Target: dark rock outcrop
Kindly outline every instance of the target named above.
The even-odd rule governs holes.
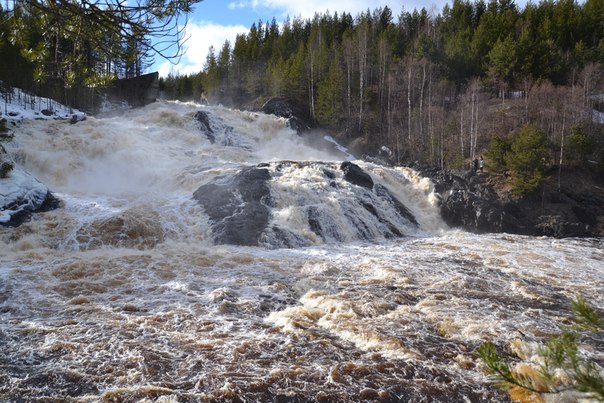
[[[213,238],[216,244],[261,245],[276,247],[296,247],[313,245],[319,240],[326,242],[338,242],[350,240],[366,240],[399,237],[414,234],[419,226],[413,214],[382,184],[374,183],[370,176],[358,166],[350,163],[313,162],[281,161],[244,168],[232,175],[219,177],[199,187],[194,193],[194,197],[204,209],[210,220]],[[299,191],[293,188],[290,175],[294,175]],[[275,214],[279,217],[284,214],[289,218],[273,220]],[[311,170],[298,174],[297,170]]]
[[[299,109],[294,107],[291,102],[289,102],[281,98],[270,98],[261,108],[262,113],[271,114],[288,120],[288,124],[292,130],[294,130],[299,134],[310,131],[311,127],[304,115]]]
[[[546,184],[539,195],[528,196],[520,199],[514,199],[507,195],[499,195],[486,180],[487,175],[479,175],[472,172],[456,172],[413,164],[412,167],[423,175],[430,178],[440,199],[440,206],[442,217],[448,225],[479,233],[492,232],[503,232],[527,235],[561,237],[603,236],[602,223],[604,219],[604,192],[561,193]]]
[[[195,114],[194,118],[199,124],[200,129],[206,136],[213,145],[215,142],[215,137],[214,132],[211,127],[207,113],[203,111],[199,111]]]
[[[373,181],[370,176],[359,167],[359,166],[348,161],[344,161],[340,166],[340,170],[344,171],[344,179],[349,182],[353,184],[371,189],[373,188]]]
[[[452,227],[460,227],[473,232],[514,232],[515,220],[504,211],[495,192],[476,175],[468,174],[457,174],[448,170],[440,170],[435,168],[416,165],[412,167],[431,179],[435,187],[435,191],[440,197],[440,204],[441,214],[445,222]]]
[[[269,218],[270,193],[267,182],[271,177],[267,169],[260,167],[247,167],[232,177],[219,178],[214,182],[203,185],[194,192],[194,198],[201,204],[213,223],[212,227],[215,243],[219,244],[252,245],[258,245],[260,236],[267,226]]]

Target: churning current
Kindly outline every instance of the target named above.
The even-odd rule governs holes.
[[[301,401],[484,402],[507,401],[507,396],[493,387],[473,352],[484,340],[505,348],[522,345],[524,350],[561,330],[570,316],[570,300],[580,295],[601,309],[604,305],[604,253],[602,240],[534,238],[503,234],[475,235],[447,228],[440,218],[430,181],[405,168],[389,168],[353,160],[363,173],[360,180],[347,180],[342,164],[344,157],[316,139],[316,144],[290,130],[284,120],[262,114],[189,104],[161,102],[116,117],[90,118],[73,126],[66,122],[24,122],[7,148],[26,169],[44,183],[63,201],[61,209],[39,214],[18,228],[0,227],[0,401],[69,401],[76,402]],[[587,341],[584,352],[602,363],[602,350]]]

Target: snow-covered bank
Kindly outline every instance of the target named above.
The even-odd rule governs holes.
[[[80,121],[86,119],[86,114],[80,111],[66,106],[48,98],[40,97],[30,94],[18,88],[13,88],[0,91],[0,119],[5,119],[9,122],[18,122],[31,119],[40,120],[70,120],[74,122]],[[0,88],[4,86],[0,82]]]
[[[23,168],[5,149],[0,141],[0,163],[3,167],[3,171],[0,177],[0,225],[18,225],[29,218],[31,214],[37,211],[50,209],[58,206],[58,201],[51,193],[47,186],[41,182]],[[24,122],[31,120],[67,120],[72,123],[85,120],[87,115],[83,112],[70,108],[51,99],[32,95],[20,89],[14,88],[7,89],[0,83],[0,108],[0,132],[5,141],[12,141],[14,130]],[[11,168],[4,169],[5,165]]]

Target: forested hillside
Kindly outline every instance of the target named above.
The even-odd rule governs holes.
[[[392,162],[399,163],[418,160],[442,167],[467,167],[469,161],[485,151],[493,138],[491,157],[499,156],[499,162],[505,165],[504,155],[514,141],[527,132],[537,132],[546,150],[544,166],[590,164],[598,170],[603,161],[602,109],[604,46],[604,0],[589,0],[580,4],[572,0],[546,1],[520,8],[510,0],[494,0],[488,3],[456,0],[442,10],[403,11],[397,16],[387,7],[354,16],[348,14],[318,14],[312,19],[289,18],[282,26],[275,21],[254,23],[247,34],[238,36],[234,43],[225,42],[221,49],[211,49],[203,72],[189,76],[170,76],[162,82],[166,97],[197,100],[203,95],[211,101],[241,107],[259,106],[270,97],[283,97],[297,104],[313,123],[360,150],[369,152],[384,144],[393,151]]]
[[[317,14],[313,19],[289,18],[282,24],[259,21],[232,43],[225,42],[221,49],[210,49],[204,70],[192,76],[169,76],[161,84],[167,98],[199,100],[203,96],[214,102],[244,108],[258,108],[270,97],[284,97],[306,116],[300,116],[353,148],[356,152],[373,154],[384,145],[391,151],[390,162],[401,164],[416,160],[445,168],[467,168],[473,159],[484,153],[489,170],[510,171],[526,182],[538,182],[548,169],[582,165],[599,175],[604,169],[604,1],[545,1],[520,8],[510,0],[456,1],[442,9],[395,12],[386,7],[357,14]],[[125,3],[112,0],[96,0],[92,2],[20,0],[0,4],[0,90],[14,85],[83,109],[96,90],[117,78],[136,76],[146,69],[153,55],[168,57],[181,55],[183,27],[178,18],[185,16],[197,0],[160,0]],[[526,143],[537,148],[540,153],[525,153]]]

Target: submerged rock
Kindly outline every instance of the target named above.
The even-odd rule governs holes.
[[[134,248],[141,250],[151,249],[165,240],[165,235],[160,222],[160,215],[156,212],[143,209],[129,209],[118,214],[120,215],[95,220],[80,227],[75,234],[75,238],[81,250],[87,250],[96,249],[107,246]]]

